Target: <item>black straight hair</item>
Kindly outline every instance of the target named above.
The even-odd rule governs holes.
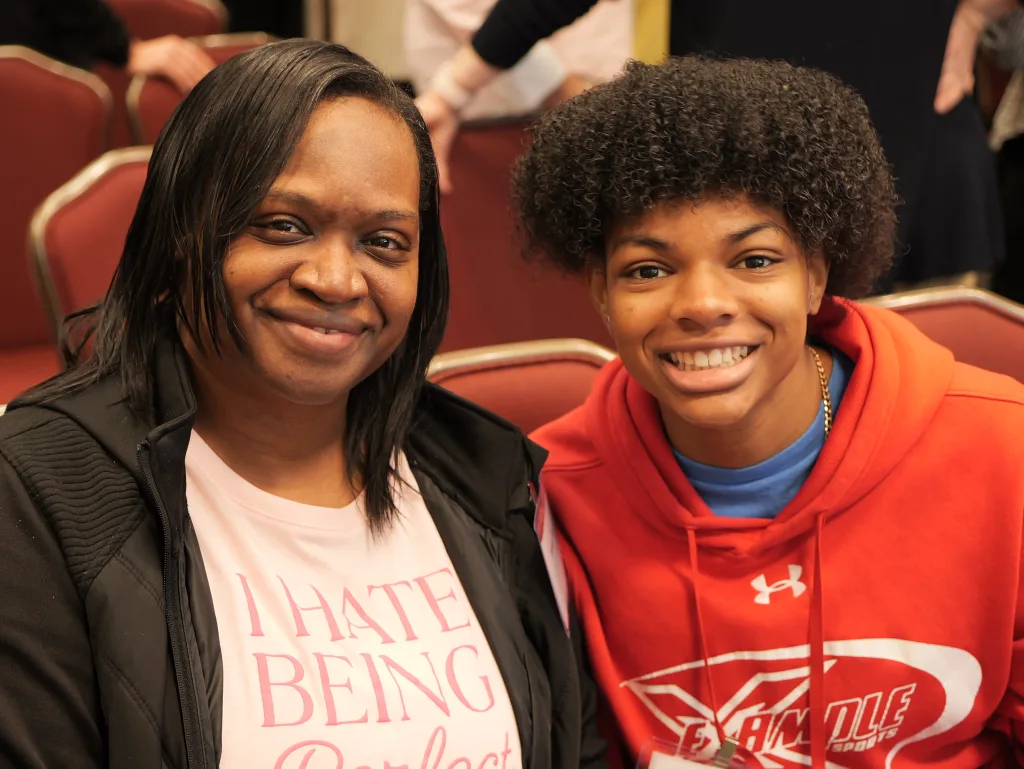
[[[348,401],[345,446],[349,480],[362,479],[370,528],[376,535],[386,530],[396,513],[394,496],[399,480],[392,459],[405,442],[428,365],[441,342],[447,318],[449,294],[447,259],[441,230],[436,165],[428,131],[413,101],[368,61],[339,45],[299,39],[269,44],[238,55],[213,70],[189,93],[162,130],[153,150],[146,180],[115,276],[102,303],[67,317],[61,345],[66,372],[27,393],[20,401],[39,403],[77,392],[108,376],[119,376],[127,402],[135,410],[146,414],[152,409],[154,388],[153,352],[173,317],[198,343],[204,324],[217,354],[220,350],[218,327],[226,329],[240,350],[246,344],[234,322],[223,281],[223,262],[230,242],[244,231],[253,213],[287,163],[317,106],[324,100],[349,96],[367,98],[404,121],[411,131],[419,159],[421,219],[417,299],[406,337],[384,365],[352,389]]]

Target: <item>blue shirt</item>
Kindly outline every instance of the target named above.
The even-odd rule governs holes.
[[[706,465],[687,458],[676,452],[676,457],[685,474],[695,489],[711,510],[718,516],[738,518],[774,518],[795,496],[808,477],[825,443],[825,411],[822,403],[815,421],[796,441],[779,453],[753,466],[742,468],[723,468]],[[833,412],[838,413],[840,403],[854,367],[853,361],[837,350],[830,350],[833,358],[833,366],[829,381]]]

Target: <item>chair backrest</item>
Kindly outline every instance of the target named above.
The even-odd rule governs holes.
[[[616,356],[613,352],[591,341],[578,339],[548,339],[491,346],[440,354],[433,360],[428,373],[429,380],[496,413],[519,427],[527,433],[569,412],[583,403],[600,368]]]
[[[155,143],[160,131],[184,97],[175,86],[164,78],[136,74],[127,90],[126,99],[129,118],[135,140],[138,144],[149,145]],[[274,37],[264,33],[235,33],[194,38],[195,42],[205,49],[218,65],[239,53],[275,41]]]
[[[220,0],[106,0],[107,4],[122,21],[131,37],[144,40],[174,34],[183,37],[192,37],[217,34],[227,31],[229,13]]]
[[[442,200],[441,209],[451,282],[451,316],[441,350],[451,350],[550,337],[586,338],[603,345],[610,342],[606,329],[592,305],[582,280],[571,279],[544,265],[525,263],[515,236],[509,193],[512,168],[530,142],[529,123],[519,119],[468,124],[461,129],[452,148],[450,167],[454,191]]]
[[[0,348],[48,343],[51,339],[49,325],[33,288],[26,252],[29,223],[34,210],[49,194],[107,149],[111,99],[109,91],[95,75],[60,63],[20,46],[0,46],[0,100],[4,117],[0,121],[0,205],[6,217],[0,235]]]
[[[940,287],[907,292],[871,298],[865,302],[887,308],[904,316],[929,337],[952,351],[957,360],[986,369],[1008,375],[1024,383],[1024,307],[987,291],[962,287]]]
[[[224,32],[227,28],[228,11],[218,0],[106,0],[125,25],[131,37],[144,40],[171,34],[187,37],[214,35]],[[126,95],[133,76],[123,67],[116,67],[106,62],[96,62],[91,69],[102,78],[114,97],[114,110],[110,148],[126,147],[135,144],[126,104]]]
[[[121,256],[125,239],[145,181],[151,151],[151,147],[131,147],[110,151],[93,162],[47,198],[33,217],[30,234],[31,254],[38,289],[56,337],[64,316],[99,301],[105,294]]]

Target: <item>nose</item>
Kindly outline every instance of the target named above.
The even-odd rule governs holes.
[[[339,234],[335,236],[324,236],[307,251],[302,262],[291,275],[290,283],[295,290],[307,292],[314,295],[321,301],[328,304],[342,304],[356,301],[368,295],[368,285],[354,243]]]
[[[738,301],[728,276],[720,266],[706,263],[702,263],[678,274],[675,293],[671,308],[672,318],[682,326],[695,331],[705,330],[729,323],[736,318],[739,311]]]

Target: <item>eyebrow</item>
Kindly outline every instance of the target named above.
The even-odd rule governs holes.
[[[290,204],[297,207],[307,207],[332,216],[337,212],[325,206],[317,200],[303,194],[284,190],[270,190],[265,197],[265,201],[275,201]],[[402,209],[383,209],[369,214],[375,219],[393,221],[405,221],[418,224],[420,218],[418,212]]]
[[[625,245],[635,245],[661,251],[667,250],[670,246],[666,241],[649,236],[641,235],[626,235],[616,239],[612,245],[611,252]]]
[[[771,229],[777,231],[784,236],[789,237],[789,233],[782,227],[776,223],[771,221],[765,221],[742,229],[729,234],[727,238],[730,243],[738,243],[762,231]]]

